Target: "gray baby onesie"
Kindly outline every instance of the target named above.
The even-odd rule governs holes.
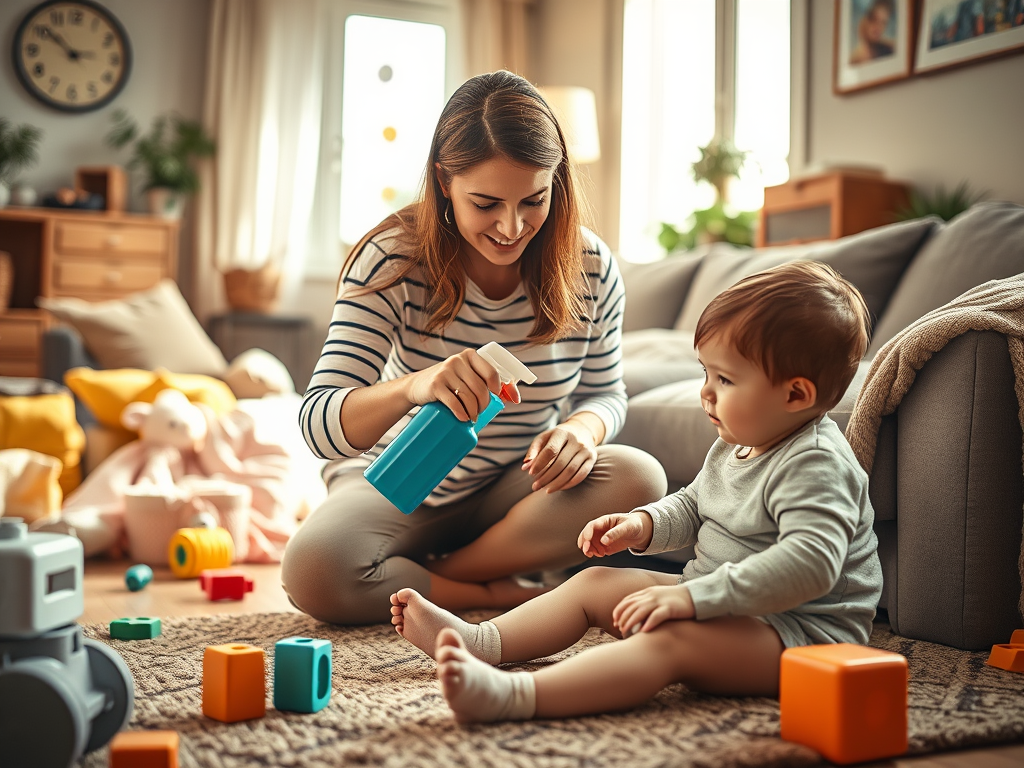
[[[758,616],[774,627],[787,647],[831,642],[867,643],[881,591],[882,575],[873,528],[874,512],[868,497],[868,478],[835,422],[825,416],[813,421],[764,454],[751,459],[737,458],[738,448],[718,439],[710,450],[702,469],[690,486],[634,511],[647,510],[654,522],[653,538],[644,555],[679,549],[695,543],[695,558],[686,564],[679,583],[687,583],[699,620],[726,615]]]

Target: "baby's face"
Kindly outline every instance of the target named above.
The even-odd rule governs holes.
[[[792,431],[794,422],[793,413],[786,409],[789,391],[786,382],[775,386],[761,368],[741,355],[718,334],[704,341],[698,349],[698,358],[705,369],[705,383],[701,390],[702,405],[723,440],[731,444],[751,447],[750,458],[763,453]]]

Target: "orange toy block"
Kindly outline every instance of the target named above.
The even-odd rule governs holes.
[[[906,659],[901,655],[852,644],[835,644],[789,648],[782,653],[780,671],[780,714],[782,738],[812,748],[834,763],[845,764],[900,755],[907,750],[908,669]]]
[[[265,713],[265,659],[263,650],[247,644],[227,644],[207,647],[204,653],[202,691],[203,712],[206,716],[224,722],[233,722],[263,717]]]
[[[995,667],[1014,672],[1024,672],[1024,630],[1014,630],[1009,644],[998,644],[993,646],[986,664]]]
[[[123,731],[115,735],[110,743],[109,768],[178,768],[179,737],[176,731],[157,730],[155,731]]]

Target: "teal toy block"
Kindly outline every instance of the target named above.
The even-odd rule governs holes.
[[[161,634],[161,623],[160,618],[138,617],[136,618],[123,618],[112,621],[109,626],[110,636],[115,639],[134,640],[155,638]]]
[[[138,564],[127,569],[125,576],[126,586],[130,591],[135,592],[144,588],[153,579],[153,571],[148,565],[142,564]]]
[[[291,637],[275,642],[274,707],[279,710],[307,713],[313,713],[322,709],[328,704],[332,689],[332,648],[329,640],[301,637]]]

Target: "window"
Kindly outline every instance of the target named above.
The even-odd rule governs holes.
[[[700,155],[698,148],[717,136],[731,138],[739,148],[752,152],[741,177],[730,186],[729,202],[740,210],[756,210],[763,203],[763,187],[784,182],[788,177],[790,94],[790,0],[626,0],[623,43],[622,152],[619,252],[630,261],[652,261],[665,253],[657,241],[661,221],[681,226],[692,212],[712,205],[715,190],[692,180],[691,165]]]
[[[325,87],[320,169],[312,228],[312,246],[306,269],[307,276],[335,279],[348,250],[373,226],[418,197],[433,131],[448,97],[461,81],[461,68],[457,60],[458,21],[457,6],[452,0],[342,0],[332,7],[330,49]]]

